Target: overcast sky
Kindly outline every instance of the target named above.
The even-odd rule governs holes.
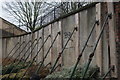
[[[18,23],[13,22],[13,20],[11,20],[6,12],[4,11],[2,7],[6,5],[3,3],[7,0],[2,0],[3,1],[0,0],[0,17],[1,17],[6,20],[16,25],[16,27]],[[27,31],[28,30],[24,27],[22,27],[20,28]],[[8,0],[11,2],[12,2],[12,0]],[[9,1],[7,1],[7,2],[8,2]]]
[[[1,8],[1,1],[0,4],[0,18],[1,16],[1,11],[2,13]]]
[[[0,0],[0,17],[1,17],[10,22],[14,24],[17,24],[11,20],[10,21],[10,17],[9,19],[7,13],[5,13],[5,12],[2,8],[3,5],[4,7],[4,2],[10,2],[17,1],[15,0]],[[87,1],[85,2],[91,1],[93,0],[45,0],[47,2],[51,2],[58,1],[56,2],[65,1],[81,1],[79,2],[83,1]],[[22,1],[41,1],[39,0],[21,0]],[[120,1],[120,0],[106,0],[109,1]],[[18,2],[19,0],[17,0]],[[96,0],[94,0],[95,2]],[[98,0],[96,1],[100,1]],[[102,1],[104,0],[101,0]],[[24,28],[23,27],[23,29],[24,29]]]
[[[92,1],[96,1],[94,2],[98,1],[100,0],[22,0],[21,1],[42,1],[51,2],[55,2],[68,1],[80,1],[78,2],[86,1],[84,2]],[[2,6],[4,6],[3,2],[10,2],[14,1],[18,1],[20,0],[0,0],[0,17],[2,17],[6,19],[9,19],[7,18],[6,17],[6,13],[4,11],[3,13]],[[99,1],[105,1],[112,2],[110,1],[114,2],[112,1],[116,2],[114,1],[120,1],[120,0],[101,0]]]
[[[2,4],[0,0],[0,17],[2,17]]]

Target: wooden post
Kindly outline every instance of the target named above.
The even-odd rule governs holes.
[[[44,34],[45,31],[43,26],[42,31],[42,44],[41,44],[42,46],[44,42],[44,38],[45,32]],[[42,56],[41,60],[43,60],[44,54],[44,47],[43,45],[42,51],[42,55],[40,56]]]
[[[4,56],[5,58],[8,54],[7,53],[7,39],[5,39],[5,52],[4,50],[5,54]]]
[[[6,54],[7,50],[7,46],[6,48],[7,44],[7,39],[5,38],[3,39],[2,40],[2,49],[1,47],[2,53],[2,58],[4,59],[6,57],[7,53]]]
[[[114,12],[114,6],[112,2],[107,2],[108,12],[108,13],[112,13],[112,19],[109,19],[109,23],[108,21],[109,25],[109,40],[110,50],[110,54],[111,66],[114,65],[115,67],[115,71],[111,73],[112,75],[110,76],[115,77],[117,77],[117,73],[116,64],[117,63],[116,60],[116,50],[115,37],[115,29],[114,31],[115,27]]]
[[[75,13],[75,20],[76,24],[75,22],[75,27],[77,27],[78,31],[76,33],[76,38],[75,38],[76,40],[75,43],[76,41],[75,46],[76,44],[75,49],[76,59],[77,61],[77,58],[80,53],[80,33],[79,26],[80,28],[79,21],[80,23],[79,14],[78,12],[76,15]]]
[[[63,44],[62,39],[62,25],[60,20],[59,22],[58,25],[59,23],[58,29],[59,27],[60,34],[57,39],[58,44],[57,45],[59,49],[58,48],[58,52],[61,52],[62,48],[62,42]],[[59,64],[63,65],[63,57],[62,55],[59,61]],[[59,67],[58,70],[61,70],[61,67]]]
[[[50,40],[50,45],[51,45],[53,40],[52,33],[52,24],[50,24],[49,29],[49,34],[51,35]],[[52,59],[52,57],[53,55],[51,54],[53,54],[52,49],[51,47],[49,54],[50,54],[50,62],[54,61]],[[48,61],[48,63],[49,63],[49,62]],[[51,65],[50,64],[50,66],[51,66]]]
[[[37,48],[38,46],[37,51],[38,52],[43,43],[43,36],[42,32],[43,34],[43,29],[42,29],[38,31],[38,36],[40,39],[40,37],[42,38],[38,41]],[[43,48],[42,48],[41,52],[38,53],[38,61],[36,62],[41,62],[39,61],[43,60]]]
[[[54,53],[53,48],[53,45],[50,52],[51,58],[51,67],[53,63],[53,61],[54,55],[53,57]],[[52,33],[53,29],[53,25],[51,23],[51,41],[53,41],[53,31]]]
[[[32,44],[31,48],[31,59],[33,59],[34,55],[35,57],[34,50],[32,50],[34,45],[33,43],[32,45],[33,42],[35,38],[35,33],[31,32],[31,46]]]
[[[103,59],[102,55],[103,57],[102,52],[102,40],[100,40],[97,47],[96,52],[96,63],[97,65],[100,69],[100,75],[104,74],[103,73]],[[99,20],[99,25],[96,26],[96,39],[99,34],[101,29],[101,3],[97,3],[99,4],[96,4],[96,20]]]
[[[20,41],[19,47],[21,45],[22,47],[21,43],[22,45],[22,37],[21,39],[22,36],[19,37],[19,43]],[[16,53],[17,53],[16,55],[14,56],[18,55],[19,52],[20,54],[21,48],[21,46]]]
[[[3,43],[2,44],[3,41],[2,40],[4,39],[0,38],[0,45],[1,43],[0,48],[0,53],[1,51],[0,56],[0,64],[2,64],[2,60],[3,48],[2,49]],[[2,34],[1,31],[0,34]]]
[[[36,48],[36,54],[38,51],[39,43],[40,39],[37,43]],[[40,38],[39,33],[39,31],[37,31],[37,40]],[[38,53],[37,60],[35,61],[39,62],[39,58],[38,60],[39,57],[39,55]]]
[[[23,55],[24,55],[27,48],[28,47],[26,47],[21,54],[20,58],[19,58],[20,60]],[[25,41],[25,44],[22,46],[25,47],[26,42],[27,44],[26,39],[26,35],[23,35],[23,41]],[[22,59],[25,59],[25,55],[24,57]]]

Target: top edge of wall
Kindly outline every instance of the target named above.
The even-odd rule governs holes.
[[[75,14],[79,12],[87,9],[93,7],[98,3],[100,2],[95,2],[90,4],[89,4],[78,9],[69,13],[59,17],[56,19],[44,25],[42,25],[42,26],[37,28],[32,32],[35,33],[37,31],[42,29],[43,28],[47,27],[48,25],[58,21],[65,18]],[[26,35],[33,33],[31,32],[26,33],[21,35],[10,36],[6,37],[1,37],[4,38],[9,38],[14,37],[18,37]]]

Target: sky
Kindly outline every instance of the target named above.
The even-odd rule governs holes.
[[[0,17],[2,17],[6,19],[7,19],[6,16],[5,11],[3,14],[2,5],[4,6],[3,2],[7,2],[5,1],[9,2],[16,1],[20,1],[18,0],[0,0]],[[80,1],[80,2],[84,1],[88,2],[89,1],[100,1],[98,0],[41,0],[44,1],[49,2],[53,2],[57,1],[55,2],[68,1]],[[120,0],[99,0],[102,1],[106,1],[110,2],[113,1],[111,2],[115,1],[113,2],[119,1],[120,1]],[[24,1],[42,1],[40,0],[21,0]]]
[[[11,22],[8,18],[8,16],[6,12],[4,11],[2,7],[4,6],[4,0],[0,0],[0,17],[2,17],[2,18]]]
[[[11,23],[15,24],[17,26],[18,23],[14,22],[12,22],[14,21],[10,19],[7,13],[7,12],[4,11],[2,7],[5,5],[4,2],[6,0],[0,0],[0,17],[1,17],[6,20],[10,22]],[[20,28],[27,31],[28,30],[24,27],[22,27]],[[8,0],[11,2],[12,2],[12,0]],[[7,1],[7,2],[8,2],[9,1]]]
[[[0,17],[2,17],[2,4],[0,0]]]
[[[14,0],[0,0],[0,17],[1,17],[10,22],[14,24],[17,24],[11,21],[13,20],[11,20],[6,16],[8,16],[6,12],[5,14],[5,12],[2,8],[3,5],[4,7],[4,2],[7,2],[5,1],[9,2],[16,1]],[[47,2],[51,2],[58,1],[56,2],[63,1],[81,1],[79,2],[83,1],[86,1],[87,2],[92,0],[44,0]],[[120,1],[120,0],[106,0],[110,2],[113,1]],[[41,0],[24,0],[26,1],[39,1]],[[100,1],[98,0],[93,0],[96,1]],[[24,28],[23,28],[23,29],[27,30]],[[23,1],[25,1],[23,0],[21,0]],[[17,1],[18,1],[19,0],[17,0]],[[102,1],[103,0],[101,0],[101,1]]]

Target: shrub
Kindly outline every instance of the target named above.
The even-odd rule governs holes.
[[[46,79],[49,78],[54,78],[52,79],[57,78],[70,78],[71,72],[72,74],[73,67],[68,68],[64,68],[63,66],[62,71],[58,72],[55,72],[47,76]],[[88,70],[86,75],[85,78],[89,78],[90,79],[91,78],[97,80],[95,79],[99,78],[99,72],[97,72],[94,74],[93,74],[97,69],[98,71],[98,67],[89,67],[89,70]],[[73,78],[80,78],[84,75],[83,74],[85,67],[84,66],[82,67],[78,66],[80,67],[77,67],[77,69],[75,71]],[[92,76],[91,77],[91,75],[92,75]],[[96,76],[96,77],[95,78],[95,76]]]

